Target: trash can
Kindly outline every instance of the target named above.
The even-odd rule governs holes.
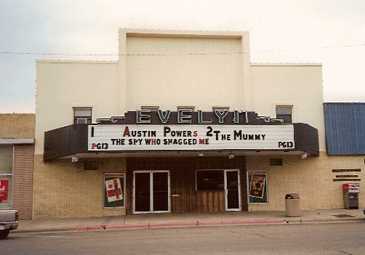
[[[344,206],[345,209],[358,209],[359,207],[359,200],[360,184],[358,183],[348,183],[342,185],[343,192]]]
[[[295,193],[290,193],[285,195],[285,199],[286,215],[289,217],[298,217],[302,215],[302,214],[300,206],[300,199],[299,194]]]

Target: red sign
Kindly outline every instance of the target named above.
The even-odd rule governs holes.
[[[9,182],[10,181],[6,179],[2,179],[1,181],[0,179],[0,203],[7,202],[8,198]]]
[[[359,193],[360,191],[360,184],[358,183],[347,183],[342,185],[343,191],[348,191],[350,193]]]

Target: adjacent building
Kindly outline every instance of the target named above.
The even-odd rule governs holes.
[[[170,213],[283,210],[285,193],[299,192],[303,209],[343,208],[341,185],[333,177],[333,169],[358,169],[359,183],[363,174],[364,162],[362,156],[327,156],[326,147],[322,86],[322,66],[318,64],[255,64],[250,62],[249,37],[248,32],[195,32],[130,30],[120,29],[119,34],[119,59],[115,61],[80,61],[38,60],[37,65],[37,81],[33,213],[34,218],[47,217],[81,217],[152,213]],[[365,199],[361,196],[360,205],[365,206]]]
[[[33,178],[34,139],[35,115],[33,114],[0,114],[0,209],[9,209],[14,208],[18,210],[20,219],[32,219]]]

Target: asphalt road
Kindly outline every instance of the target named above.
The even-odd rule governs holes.
[[[57,255],[61,254],[72,255],[90,255],[99,254],[103,255],[156,254],[207,254],[211,255],[220,254],[329,254],[343,255],[356,254],[365,255],[365,222],[363,223],[339,224],[294,225],[248,226],[234,226],[179,229],[141,230],[72,233],[68,232],[48,233],[14,233],[10,235],[9,239],[0,241],[0,255],[11,255],[23,254],[28,255]]]

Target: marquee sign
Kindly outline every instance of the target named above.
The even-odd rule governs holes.
[[[164,125],[181,124],[189,124],[191,125],[196,124],[209,125],[220,124],[233,125],[231,124],[254,125],[279,124],[283,123],[282,119],[273,118],[265,116],[261,116],[254,112],[240,111],[229,111],[225,109],[214,109],[211,111],[202,111],[200,110],[194,111],[188,108],[186,109],[179,109],[176,111],[164,110],[144,110],[130,111],[126,112],[124,116],[113,116],[109,118],[100,118],[96,121],[103,124],[160,124]]]
[[[290,150],[295,148],[294,135],[294,129],[293,125],[184,125],[180,124],[176,125],[149,125],[128,124],[124,125],[88,125],[88,151],[151,151],[166,150],[170,151],[179,150],[186,150],[190,151],[197,150]]]

